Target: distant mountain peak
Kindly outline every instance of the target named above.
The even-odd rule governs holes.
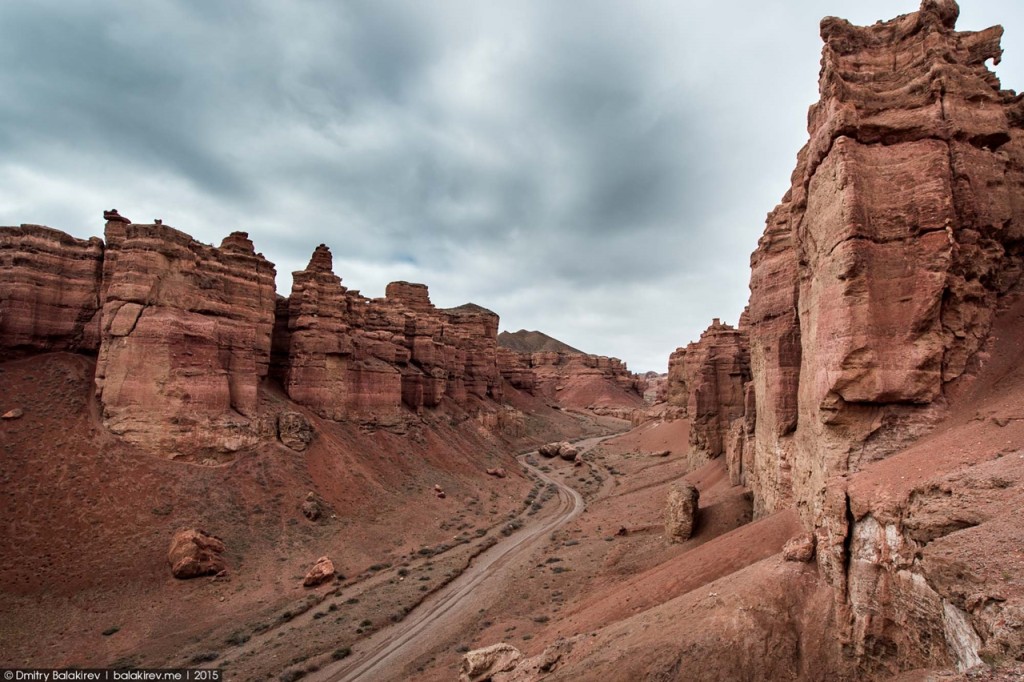
[[[516,332],[503,331],[497,336],[498,345],[519,352],[556,352],[582,354],[585,353],[567,344],[539,331],[530,331],[522,329]]]

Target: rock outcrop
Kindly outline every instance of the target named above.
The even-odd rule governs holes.
[[[829,17],[820,26],[825,43],[820,81],[821,100],[809,112],[810,141],[799,154],[791,190],[771,215],[752,262],[749,332],[757,417],[751,481],[759,513],[797,502],[810,524],[821,516],[826,480],[886,455],[922,431],[941,413],[948,391],[971,368],[987,336],[998,299],[1019,280],[1024,239],[1024,106],[1014,94],[1003,90],[984,62],[1000,57],[1001,28],[956,33],[957,3],[926,0],[918,12],[867,28]]]
[[[350,419],[402,433],[418,410],[437,407],[443,399],[468,410],[483,426],[508,432],[522,430],[522,419],[500,405],[505,385],[498,363],[498,315],[473,304],[441,310],[431,304],[426,286],[404,282],[390,283],[384,298],[370,300],[343,286],[332,270],[332,257],[325,244],[316,249],[306,270],[294,273],[292,296],[284,298],[275,295],[275,267],[256,251],[245,233],[232,233],[216,248],[162,223],[136,224],[113,210],[106,212],[105,240],[79,240],[51,228],[27,225],[0,230],[0,348],[6,356],[52,351],[73,351],[97,355],[95,386],[107,429],[148,451],[170,458],[234,452],[277,437],[293,450],[304,451],[314,433],[300,413],[260,414],[259,386],[272,372],[292,400],[331,420]],[[517,386],[533,390],[533,372],[528,367]]]
[[[181,529],[172,538],[168,552],[168,561],[173,576],[182,580],[207,575],[215,575],[227,569],[222,555],[225,550],[225,545],[221,540],[199,529]]]
[[[206,449],[233,451],[253,444],[259,439],[257,385],[268,371],[274,314],[274,266],[257,253],[245,233],[233,233],[217,248],[197,242],[188,235],[165,225],[141,225],[111,219],[106,226],[101,292],[102,316],[95,386],[107,428],[131,442],[157,452]]]
[[[980,661],[979,651],[1013,650],[1019,641],[1001,626],[1013,609],[979,604],[1000,604],[998,593],[971,600],[965,577],[966,568],[947,569],[950,560],[925,546],[980,520],[948,501],[956,487],[948,482],[923,483],[878,498],[895,474],[895,488],[912,477],[898,469],[855,494],[852,475],[890,464],[887,458],[930,429],[968,389],[983,364],[995,314],[1020,283],[1024,251],[1024,100],[1002,88],[985,63],[1000,60],[1000,26],[977,32],[955,32],[959,8],[953,0],[923,0],[920,11],[863,28],[829,17],[820,24],[824,41],[819,100],[809,111],[809,143],[800,151],[790,190],[772,214],[752,259],[750,307],[747,314],[752,382],[746,402],[746,433],[737,433],[743,481],[752,489],[757,515],[795,505],[815,539],[819,568],[836,591],[839,619],[850,626],[844,643],[864,677],[901,668],[957,665],[963,669]],[[938,532],[921,537],[922,503],[933,500]],[[928,470],[935,453],[908,454],[904,449],[895,458],[913,460],[916,477]],[[804,541],[786,551],[801,561],[814,545]]]
[[[685,410],[689,401],[689,390],[686,378],[685,367],[686,347],[679,347],[671,354],[668,361],[668,371],[662,392],[658,398],[672,406]]]
[[[744,386],[750,379],[748,341],[745,333],[715,319],[699,340],[688,345],[682,357],[684,381],[688,396],[686,408],[691,424],[690,435],[691,457],[696,465],[725,454],[727,438],[734,420],[742,419],[744,412]]]
[[[104,254],[103,242],[98,237],[85,240],[77,239],[57,230],[37,225],[22,225],[18,227],[0,228],[0,352],[9,357],[16,354],[56,351],[80,351],[95,352],[99,345],[99,293]]]
[[[745,481],[744,470],[749,464],[744,458],[744,452],[750,452],[745,443],[752,438],[754,415],[748,337],[745,329],[737,329],[716,318],[698,340],[672,353],[669,360],[669,370],[662,396],[669,407],[662,413],[667,416],[678,413],[691,419],[689,464],[695,468],[712,459],[726,455],[728,469],[734,484]]]
[[[293,400],[318,412],[322,417],[336,419],[401,412],[403,406],[414,409],[437,407],[445,396],[463,406],[472,398],[501,400],[502,392],[496,345],[498,315],[472,304],[446,310],[433,307],[426,285],[403,282],[389,283],[384,299],[368,299],[342,285],[339,277],[332,272],[332,256],[326,245],[319,245],[305,270],[293,273],[292,295],[277,303],[278,317],[274,335],[274,371]]]
[[[560,406],[580,409],[621,408],[634,408],[642,406],[646,380],[632,373],[621,359],[573,352],[543,351],[528,353],[499,348],[498,361],[502,376],[513,386],[537,396],[543,397]]]

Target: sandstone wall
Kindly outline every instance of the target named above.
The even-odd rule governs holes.
[[[749,330],[756,410],[756,440],[750,479],[759,513],[798,503],[809,525],[821,517],[826,480],[884,456],[926,429],[942,411],[947,390],[970,368],[986,338],[998,300],[1019,278],[1024,224],[1022,104],[1013,94],[1002,90],[984,61],[999,58],[1000,27],[974,33],[953,31],[958,10],[955,3],[926,0],[921,11],[869,27],[857,27],[835,17],[822,21],[823,54],[819,102],[810,109],[810,142],[800,152],[790,191],[772,214],[752,260]]]
[[[734,420],[742,420],[744,413],[745,384],[750,380],[748,340],[745,333],[715,319],[699,340],[688,345],[682,362],[685,385],[688,391],[686,407],[691,424],[690,431],[691,457],[695,466],[725,454],[727,441]]]
[[[809,110],[809,143],[800,151],[789,192],[771,214],[752,260],[748,321],[752,380],[745,423],[733,433],[758,515],[795,505],[807,526],[816,530],[818,565],[836,591],[839,622],[850,629],[838,635],[868,675],[893,666],[966,666],[976,662],[982,640],[967,613],[974,602],[941,587],[915,557],[923,545],[908,520],[920,491],[907,491],[906,513],[883,518],[848,494],[849,475],[899,450],[934,425],[977,372],[1001,298],[1019,284],[1024,248],[1024,105],[1014,93],[1003,90],[984,62],[1000,58],[1001,27],[975,32],[954,31],[959,9],[953,0],[924,0],[920,11],[865,28],[832,17],[822,21],[823,52],[819,102]],[[951,506],[943,512],[955,529],[959,513]]]
[[[101,288],[102,317],[95,385],[107,428],[126,439],[173,457],[174,451],[204,448],[230,451],[252,444],[259,438],[257,387],[268,371],[275,307],[274,266],[255,252],[245,233],[233,233],[217,248],[197,242],[186,234],[162,224],[145,225],[110,219],[105,230],[106,247]]]
[[[0,228],[0,354],[8,357],[20,353],[58,351],[97,351],[99,344],[99,292],[104,252],[103,243],[97,237],[81,241],[55,229],[34,225]]]
[[[321,244],[305,270],[294,273],[292,294],[286,298],[275,295],[275,267],[256,252],[245,233],[233,233],[214,248],[164,224],[137,224],[109,210],[104,239],[79,240],[47,227],[0,228],[0,349],[5,355],[65,350],[98,354],[95,383],[105,425],[115,434],[157,454],[170,457],[232,452],[278,434],[277,414],[260,414],[259,385],[272,371],[291,399],[330,419],[354,419],[366,424],[400,427],[417,410],[437,407],[443,401],[493,414],[504,393],[496,340],[499,316],[472,303],[445,311],[432,305],[426,286],[397,281],[388,286],[385,298],[371,300],[347,289],[333,272],[330,250]]]
[[[567,407],[583,408],[638,407],[642,405],[646,379],[632,373],[621,359],[575,352],[543,351],[528,353],[499,348],[498,359],[501,374],[513,386]]]
[[[331,419],[400,413],[403,406],[414,409],[437,407],[446,396],[458,405],[467,405],[472,399],[501,400],[501,379],[497,363],[497,315],[472,303],[449,310],[437,309],[430,301],[426,285],[395,281],[388,285],[384,299],[368,299],[346,288],[332,270],[332,257],[326,245],[319,246],[305,271],[294,272],[292,295],[278,303],[279,319],[275,332],[275,375],[280,377],[290,398]]]
[[[689,389],[686,382],[685,365],[687,348],[677,348],[669,357],[667,375],[663,390],[659,398],[671,406],[685,410],[689,401]]]

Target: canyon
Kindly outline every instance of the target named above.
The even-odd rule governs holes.
[[[620,359],[583,353],[539,332],[498,333],[499,315],[473,303],[438,309],[424,284],[392,282],[380,299],[344,287],[327,245],[317,246],[286,297],[276,294],[275,269],[243,232],[233,232],[216,248],[162,223],[135,224],[114,210],[105,212],[104,238],[79,239],[43,226],[0,227],[0,342],[2,481],[10,506],[1,545],[4,665],[217,665],[235,678],[420,679],[506,680],[1013,680],[1024,676],[1024,539],[1018,520],[1024,469],[1024,98],[1004,88],[986,64],[1000,61],[1002,28],[958,32],[956,1],[923,0],[918,11],[865,27],[825,17],[819,91],[787,193],[770,214],[750,261],[749,304],[734,326],[715,318],[698,339],[670,354],[666,378],[633,375]]]

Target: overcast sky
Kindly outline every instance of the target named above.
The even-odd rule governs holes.
[[[6,0],[0,3],[0,225],[45,224],[81,237],[102,234],[102,210],[115,207],[137,223],[158,219],[215,245],[232,230],[248,231],[258,249],[277,265],[279,292],[288,294],[292,271],[303,268],[317,243],[332,247],[336,272],[348,287],[380,297],[387,282],[400,279],[428,283],[434,303],[445,308],[472,301],[500,313],[502,330],[538,329],[587,352],[622,357],[634,371],[664,370],[670,351],[696,338],[715,316],[734,324],[748,297],[749,259],[769,210],[781,199],[806,132],[806,109],[817,97],[821,16],[832,14],[864,24],[918,9],[918,0],[602,0],[394,1]],[[1001,0],[962,0],[961,30],[1005,25],[1004,62],[996,69],[1006,88],[1024,89],[1024,3]]]

